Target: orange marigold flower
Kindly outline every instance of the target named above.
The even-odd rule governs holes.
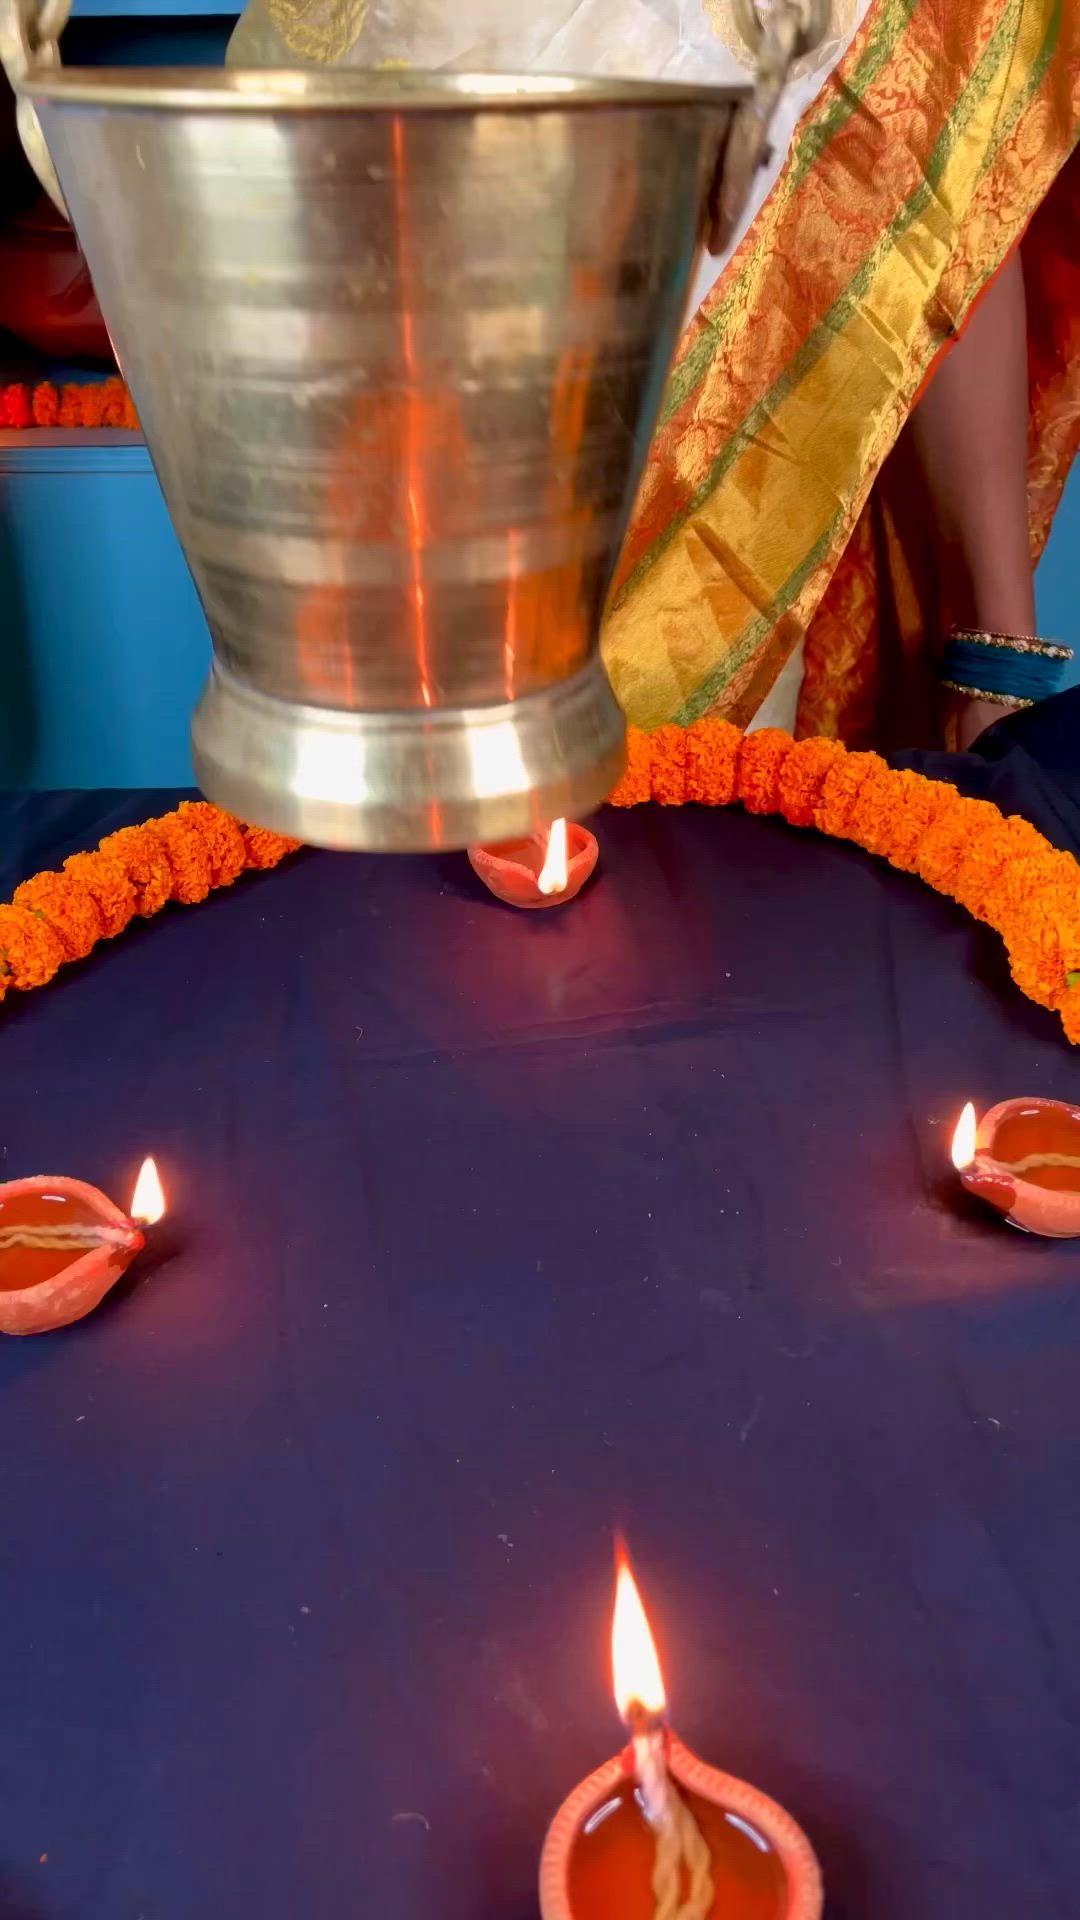
[[[1061,896],[1075,900],[1077,887],[1077,867],[1072,856],[1057,849],[1044,841],[1039,850],[1010,860],[998,879],[994,891],[994,910],[1002,925],[1012,920],[1033,924],[1035,910],[1057,902]]]
[[[102,390],[102,402],[101,425],[108,428],[118,428],[123,426],[125,394],[121,381],[115,377],[111,377],[104,384]]]
[[[1004,818],[999,829],[1001,844],[1008,858],[1021,857],[1045,850],[1047,843],[1044,836],[1026,819],[1017,815],[1011,815]]]
[[[100,851],[76,853],[64,862],[64,872],[74,884],[82,886],[97,904],[101,915],[105,937],[112,938],[124,931],[135,913],[135,891],[123,864],[112,856]]]
[[[757,730],[744,736],[738,754],[736,781],[737,797],[749,813],[770,814],[779,809],[779,782],[783,767],[792,750],[793,743],[790,735],[781,729],[768,728]]]
[[[686,731],[686,762],[685,785],[687,802],[714,806],[731,804],[735,798],[739,752],[742,736],[739,730],[726,720],[706,718],[692,724]]]
[[[29,391],[24,383],[14,383],[0,390],[0,423],[14,429],[26,429],[33,425],[33,410]]]
[[[651,747],[650,736],[634,727],[627,732],[627,759],[625,771],[609,799],[609,804],[620,807],[629,807],[648,801],[651,796]]]
[[[248,866],[265,871],[276,866],[286,857],[300,848],[301,842],[271,832],[267,830],[239,823],[247,852]]]
[[[959,795],[954,794],[951,803],[943,809],[924,835],[917,850],[917,859],[913,870],[936,891],[954,897],[954,887],[970,839],[970,829],[964,818]]]
[[[102,915],[93,896],[66,875],[45,871],[22,883],[14,893],[13,904],[39,914],[52,928],[63,946],[65,959],[73,961],[86,957],[104,933]]]
[[[883,851],[892,865],[902,872],[917,872],[918,849],[925,834],[952,802],[953,790],[923,776],[905,770],[896,774],[894,815]]]
[[[172,898],[184,904],[196,904],[208,897],[212,884],[212,870],[210,856],[201,833],[175,811],[151,822],[166,851],[172,874]]]
[[[1023,993],[1037,1004],[1053,1009],[1057,1003],[1067,979],[1063,964],[1060,940],[1051,919],[1043,918],[1041,925],[1026,927],[1017,939],[1006,941],[1012,977]]]
[[[32,408],[35,425],[40,428],[50,428],[56,425],[59,413],[59,398],[56,388],[51,382],[46,381],[39,384],[34,388],[32,398]]]
[[[989,916],[1007,942],[1012,973],[1024,993],[1041,1004],[1055,1007],[1080,963],[1080,882],[1072,857],[1047,846],[1042,853],[1029,855],[1011,862],[994,889]]]
[[[925,879],[929,877],[927,863],[936,876],[931,884],[966,906],[965,886],[981,900],[985,895],[988,881],[987,856],[991,842],[1000,832],[1003,822],[1001,812],[991,803],[961,796],[951,789],[945,789],[951,796],[951,803],[939,812],[935,821],[927,830],[918,848],[914,870]]]
[[[781,767],[777,788],[777,806],[790,825],[806,828],[813,826],[825,778],[837,760],[845,757],[845,750],[839,742],[819,737],[813,737],[795,743]]]
[[[872,772],[876,772],[886,765],[876,753],[847,753],[828,770],[822,786],[820,801],[815,809],[814,824],[824,833],[841,838],[852,838],[849,825],[857,808],[862,788]]]
[[[898,821],[899,797],[896,784],[900,776],[875,755],[870,757],[878,763],[869,767],[859,789],[857,804],[849,816],[845,836],[863,849],[879,857],[889,857],[894,845]]]
[[[230,815],[207,802],[183,802],[178,810],[182,819],[200,834],[210,860],[212,887],[228,886],[244,872],[248,862],[243,834],[237,821]]]
[[[663,805],[682,806],[686,798],[686,765],[687,743],[686,729],[673,725],[665,725],[649,735],[650,761],[650,785],[651,799]]]
[[[10,985],[26,990],[45,984],[55,975],[65,958],[64,950],[58,935],[38,914],[20,906],[0,904],[0,965]]]
[[[67,383],[61,388],[58,422],[59,427],[70,429],[79,427],[82,420],[81,388],[71,383]]]
[[[952,896],[975,918],[987,924],[995,923],[995,901],[999,882],[1009,856],[1003,853],[994,832],[984,828],[965,840],[951,883]]]
[[[965,820],[970,823],[970,831],[954,880],[954,896],[976,919],[993,924],[1000,881],[1015,860],[1046,851],[1047,841],[1029,823],[1015,816],[1004,820],[998,809],[988,802],[966,802]]]
[[[101,384],[88,385],[83,391],[82,400],[82,408],[83,426],[89,429],[101,427],[105,398]]]
[[[120,829],[102,840],[101,851],[108,854],[121,863],[134,889],[136,913],[143,917],[152,917],[172,898],[173,875],[166,848],[152,826],[148,824]]]

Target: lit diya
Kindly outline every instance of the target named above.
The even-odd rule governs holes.
[[[1080,1110],[1066,1103],[1041,1098],[1019,1098],[994,1106],[979,1123],[972,1103],[965,1107],[954,1136],[951,1155],[965,1188],[995,1208],[1014,1226],[1043,1237],[1072,1237],[1080,1235]]]
[[[528,909],[558,906],[576,897],[596,867],[599,849],[595,836],[581,825],[557,818],[546,834],[537,834],[489,846],[472,846],[468,855],[472,867],[492,893],[507,904]]]
[[[123,1214],[105,1194],[83,1182],[58,1176],[37,1176],[0,1185],[0,1332],[17,1335],[40,1333],[79,1320],[96,1308],[146,1242],[142,1229],[162,1218],[165,1201],[154,1160],[148,1157],[139,1173],[129,1215]]]
[[[632,1739],[625,1750],[580,1784],[558,1810],[545,1840],[540,1869],[541,1920],[706,1920],[820,1920],[823,1896],[820,1870],[807,1837],[784,1810],[752,1786],[709,1767],[688,1750],[665,1724],[666,1696],[655,1645],[625,1552],[619,1554],[612,1634],[614,1693]]]

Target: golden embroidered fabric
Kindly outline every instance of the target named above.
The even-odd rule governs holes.
[[[305,60],[320,64],[333,65],[349,52],[359,36],[368,8],[368,0],[268,0],[270,18],[288,49]]]
[[[654,79],[722,81],[737,78],[738,66],[710,11],[713,0],[502,0],[299,0],[249,0],[232,38],[227,57],[229,65],[258,66],[320,64],[377,69],[401,67],[435,71],[449,68],[607,74]],[[840,15],[854,8],[859,0],[834,0]]]

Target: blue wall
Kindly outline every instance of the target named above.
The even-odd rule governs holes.
[[[198,599],[172,530],[147,453],[138,436],[34,434],[0,436],[9,443],[0,447],[0,786],[135,786],[190,782],[187,727],[210,657],[210,641]]]
[[[211,643],[147,455],[137,436],[82,436],[34,434],[0,437],[0,787],[173,785],[190,782],[187,725],[208,665]],[[1072,480],[1039,578],[1041,631],[1080,646],[1080,467]]]
[[[1048,638],[1058,638],[1074,648],[1078,658],[1072,664],[1070,676],[1073,682],[1080,682],[1080,466],[1079,462],[1070,478],[1038,576],[1040,631]]]

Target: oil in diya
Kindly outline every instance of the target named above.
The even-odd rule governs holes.
[[[0,1332],[16,1335],[40,1333],[75,1322],[93,1311],[121,1277],[145,1243],[144,1229],[163,1217],[165,1201],[154,1160],[148,1158],[140,1171],[129,1214],[124,1214],[108,1197],[87,1183],[61,1176],[36,1176],[0,1185]]]
[[[546,832],[488,846],[473,846],[467,854],[474,871],[492,893],[506,904],[531,910],[562,905],[576,897],[596,867],[599,849],[595,836],[581,825],[557,818]]]
[[[715,1920],[820,1920],[823,1899],[820,1871],[809,1841],[789,1814],[755,1788],[704,1763],[666,1726],[666,1696],[656,1649],[626,1555],[619,1553],[612,1635],[614,1697],[631,1735],[628,1747],[578,1786],[557,1812],[545,1841],[540,1870],[541,1920]]]
[[[1009,1224],[1040,1237],[1065,1238],[1080,1236],[1080,1110],[1066,1103],[1033,1097],[1010,1100],[992,1108],[979,1123],[973,1104],[965,1106],[952,1141],[952,1158],[965,1188],[1002,1214]]]

